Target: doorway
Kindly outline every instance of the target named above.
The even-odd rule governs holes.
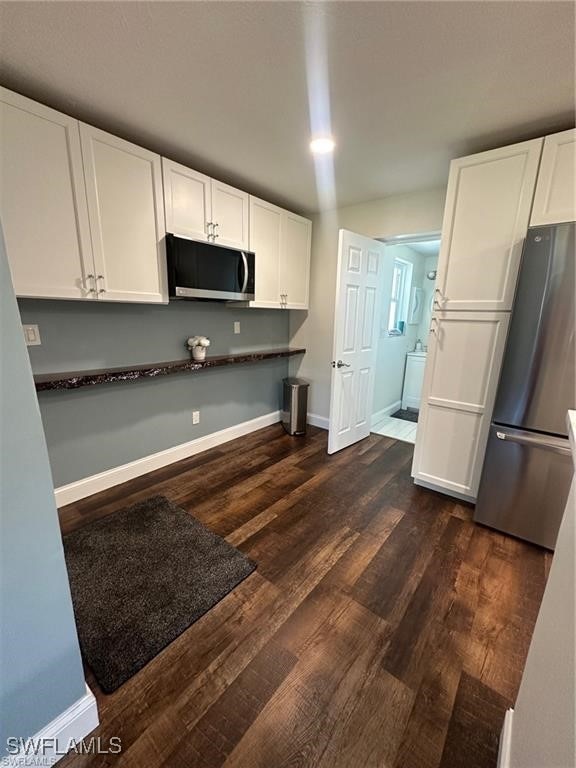
[[[383,239],[372,239],[342,228],[339,232],[331,382],[328,453],[332,454],[367,437],[373,432],[411,443],[416,441],[417,421],[427,350],[428,332],[431,321],[439,248],[439,234]],[[411,369],[414,364],[421,366],[414,383]]]
[[[393,259],[393,281],[388,293],[384,290],[380,310],[380,325],[377,356],[375,368],[371,428],[371,432],[414,444],[416,440],[417,426],[432,312],[440,242],[438,232],[418,237],[399,237],[384,241],[386,255]]]

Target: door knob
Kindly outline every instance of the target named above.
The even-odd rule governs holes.
[[[331,364],[333,368],[351,367],[350,364],[347,364],[340,360],[336,361],[332,361]]]

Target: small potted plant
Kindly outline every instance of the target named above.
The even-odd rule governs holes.
[[[193,359],[197,361],[204,361],[206,357],[206,351],[210,344],[210,340],[204,336],[195,336],[187,339],[187,346],[189,350],[191,350]]]

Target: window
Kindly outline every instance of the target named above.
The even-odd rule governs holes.
[[[411,280],[412,266],[410,263],[396,258],[394,262],[392,287],[387,330],[389,335],[402,335],[405,331],[408,309]]]

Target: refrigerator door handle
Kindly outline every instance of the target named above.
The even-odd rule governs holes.
[[[496,436],[499,440],[537,447],[564,455],[570,455],[571,451],[567,440],[563,440],[559,438],[533,435],[525,435],[513,434],[502,431],[496,431]]]

